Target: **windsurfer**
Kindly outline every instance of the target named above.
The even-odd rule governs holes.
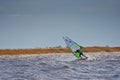
[[[80,57],[80,59],[85,59],[89,58],[83,54],[83,52],[78,49],[79,50],[74,51],[77,52],[78,52]],[[83,57],[84,57],[85,58],[83,58]]]

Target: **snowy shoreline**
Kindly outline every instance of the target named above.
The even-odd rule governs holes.
[[[46,54],[27,54],[13,55],[1,55],[0,58],[6,58],[4,57],[14,58],[18,58],[16,57],[21,58],[34,57],[38,56],[43,57],[47,56],[45,57],[51,57],[52,60],[52,58],[56,59],[60,59],[58,60],[62,59],[60,60],[65,59],[65,60],[72,59],[70,60],[75,59],[77,58],[71,53],[48,53]],[[88,53],[84,53],[88,58],[88,60],[93,60],[105,57],[119,56],[120,56],[120,52],[86,52]]]

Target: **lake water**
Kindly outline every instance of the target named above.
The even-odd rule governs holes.
[[[10,56],[8,55],[4,56],[0,56],[0,80],[120,80],[120,52],[106,53],[108,52],[103,52],[99,53],[83,53],[89,58],[86,60],[76,60],[76,58],[71,54],[66,53],[43,54],[37,55],[39,54],[33,55],[22,55]]]

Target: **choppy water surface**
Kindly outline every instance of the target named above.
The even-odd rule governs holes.
[[[53,54],[29,55],[5,56],[1,56],[0,59],[0,80],[120,80],[120,54],[119,52],[115,53],[107,53],[103,52],[105,53],[84,53],[89,57],[88,60],[76,60],[74,56],[71,54],[56,54],[58,53]]]

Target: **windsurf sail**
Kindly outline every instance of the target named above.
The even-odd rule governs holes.
[[[67,37],[63,37],[64,40],[67,46],[74,55],[76,57],[79,59],[80,57],[80,53],[76,51],[79,50],[81,53],[82,51],[82,49],[83,47],[79,45],[75,42],[66,36]]]

